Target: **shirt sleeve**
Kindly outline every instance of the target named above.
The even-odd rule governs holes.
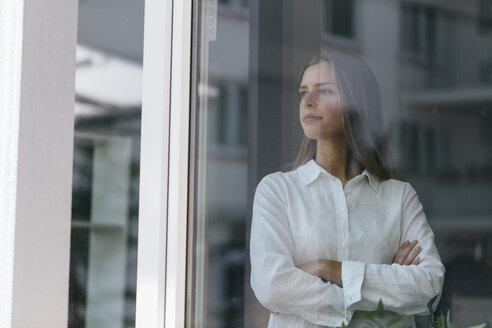
[[[250,246],[251,272],[251,286],[259,302],[272,312],[297,315],[312,323],[325,326],[340,326],[342,322],[347,324],[352,317],[346,319],[342,288],[329,282],[324,282],[319,278],[296,268],[293,259],[294,246],[284,205],[280,196],[280,191],[273,178],[267,176],[258,184],[254,199]]]
[[[434,235],[428,223],[421,204],[415,190],[410,184],[406,182],[401,211],[401,231],[400,246],[406,241],[418,240],[422,250],[419,255],[421,262],[417,265],[404,266],[397,264],[375,264],[350,261],[342,262],[342,281],[345,293],[346,306],[347,310],[375,310],[379,301],[383,302],[385,309],[406,315],[421,314],[428,314],[427,304],[434,297],[439,296],[433,305],[435,311],[441,295],[444,278],[445,270],[434,242]]]

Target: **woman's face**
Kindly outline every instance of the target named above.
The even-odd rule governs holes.
[[[342,110],[338,91],[333,71],[330,64],[325,62],[321,62],[310,66],[304,72],[299,90],[301,98],[299,110],[300,120],[305,136],[310,139],[327,139],[344,134],[342,116]]]

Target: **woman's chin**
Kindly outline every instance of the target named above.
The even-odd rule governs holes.
[[[318,140],[316,141],[323,140],[337,139],[341,137],[345,138],[343,133],[335,133],[331,134],[323,133],[325,134],[307,133],[305,132],[304,134],[307,139],[314,140]]]
[[[312,140],[316,140],[320,139],[320,136],[311,134],[306,134],[306,133],[304,134],[306,138]]]
[[[323,139],[325,133],[320,133],[322,132],[318,130],[320,129],[316,129],[304,128],[303,130],[306,138],[313,140]]]

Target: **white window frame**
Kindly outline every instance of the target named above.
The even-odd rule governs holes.
[[[77,1],[55,0],[49,3],[32,0],[6,0],[0,4],[0,39],[5,46],[0,48],[0,105],[0,150],[5,156],[0,163],[1,188],[0,193],[0,245],[3,252],[0,261],[0,327],[66,327],[68,312],[68,298],[73,139],[74,129],[73,115],[75,71],[75,57],[77,22]],[[146,0],[145,28],[140,207],[138,275],[137,282],[137,327],[185,327],[186,238],[188,199],[189,121],[192,20],[192,0]]]
[[[185,327],[187,222],[188,204],[189,143],[192,19],[192,0],[146,0],[145,7],[142,118],[139,218],[136,328],[160,327]]]

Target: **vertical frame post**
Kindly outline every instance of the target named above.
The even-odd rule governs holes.
[[[144,58],[140,191],[139,239],[137,289],[137,327],[184,327],[185,317],[187,222],[188,205],[190,81],[191,75],[192,0],[147,0],[145,12]]]
[[[173,12],[173,43],[171,85],[171,103],[169,169],[168,226],[167,245],[168,244],[166,282],[166,316],[165,327],[185,327],[185,316],[187,236],[189,182],[190,112],[191,59],[192,15],[192,0],[174,1]]]
[[[140,178],[138,252],[136,314],[136,328],[164,328],[166,263],[166,250],[168,186],[169,136],[170,112],[172,34],[173,0],[146,0],[145,8],[143,79],[141,137],[141,155]]]

